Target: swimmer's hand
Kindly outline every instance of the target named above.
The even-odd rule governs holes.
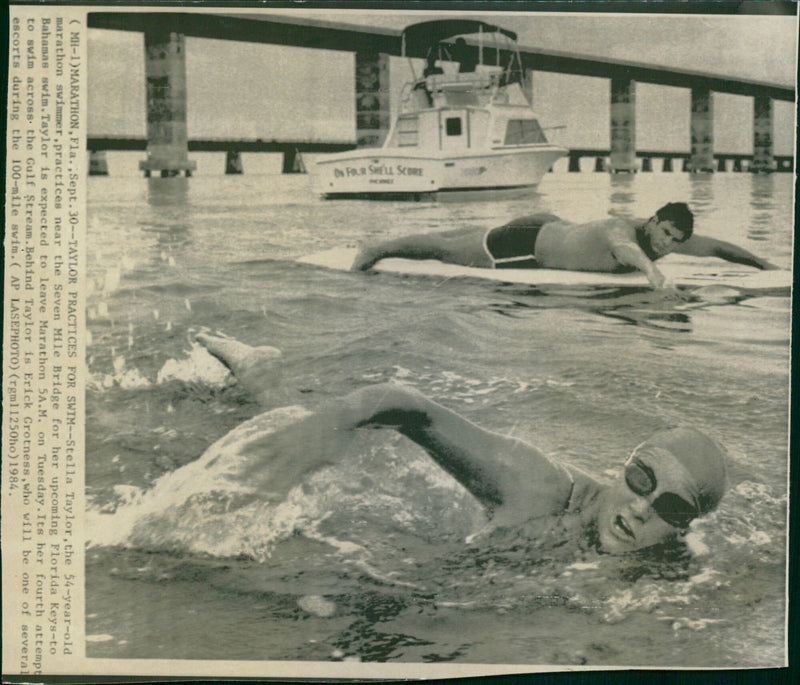
[[[337,463],[346,451],[354,435],[352,431],[339,429],[337,412],[323,410],[266,435],[259,436],[244,447],[240,452],[244,461],[244,466],[235,478],[244,486],[253,489],[266,498],[282,498],[294,487],[301,483],[306,476],[327,466]]]

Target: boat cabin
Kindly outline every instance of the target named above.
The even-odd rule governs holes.
[[[401,98],[400,112],[384,144],[388,148],[418,148],[446,152],[467,152],[471,150],[541,144],[548,142],[521,88],[522,68],[515,33],[483,22],[468,20],[427,21],[408,27],[403,34],[403,54],[409,57],[424,57],[426,66],[420,75],[411,61],[413,79],[404,88]],[[470,36],[469,44],[462,35]]]
[[[314,162],[315,187],[326,197],[405,198],[418,199],[441,193],[471,193],[475,191],[525,191],[538,185],[553,163],[568,153],[564,148],[549,144],[522,89],[522,66],[514,32],[474,20],[445,20],[412,25],[403,32],[402,54],[410,59],[412,78],[404,87],[399,110],[382,148],[362,148],[328,155]]]
[[[536,118],[510,108],[498,108],[493,112],[486,109],[463,107],[443,107],[415,112],[410,112],[399,115],[392,130],[386,140],[385,147],[436,149],[444,151],[467,151],[471,149],[480,149],[540,144],[548,144],[547,139]]]

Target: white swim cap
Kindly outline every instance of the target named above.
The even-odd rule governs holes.
[[[644,445],[652,445],[669,451],[686,469],[692,478],[693,484],[697,488],[699,513],[705,514],[715,509],[725,492],[727,477],[725,461],[725,451],[720,445],[698,430],[688,427],[679,427],[659,431],[646,441]]]

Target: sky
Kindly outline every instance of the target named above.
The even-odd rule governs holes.
[[[189,137],[248,137],[350,141],[354,139],[354,54],[249,43],[186,38]],[[797,16],[591,14],[479,14],[474,16],[517,31],[520,45],[687,69],[789,85],[795,83],[797,48]],[[93,29],[89,33],[89,130],[91,134],[145,135],[143,34]],[[609,143],[609,83],[602,79],[536,72],[534,78],[534,105],[545,128],[553,142],[572,147],[607,147]],[[684,151],[689,149],[689,90],[638,83],[637,88],[637,148]],[[714,97],[715,149],[720,152],[750,153],[752,149],[752,99],[718,93]],[[442,13],[285,10],[286,14],[328,21],[396,29],[418,21],[442,17]],[[774,109],[775,154],[791,154],[794,149],[794,103],[776,102]],[[391,59],[390,89],[396,95],[410,75],[406,59]]]

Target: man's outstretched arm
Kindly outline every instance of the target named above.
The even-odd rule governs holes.
[[[676,246],[674,252],[695,256],[713,256],[731,262],[751,266],[763,270],[773,270],[781,268],[756,256],[743,248],[731,243],[716,239],[694,234],[687,241]]]
[[[615,230],[608,234],[609,247],[616,260],[622,264],[631,266],[644,273],[654,288],[666,288],[670,287],[667,280],[632,237],[622,230]]]

